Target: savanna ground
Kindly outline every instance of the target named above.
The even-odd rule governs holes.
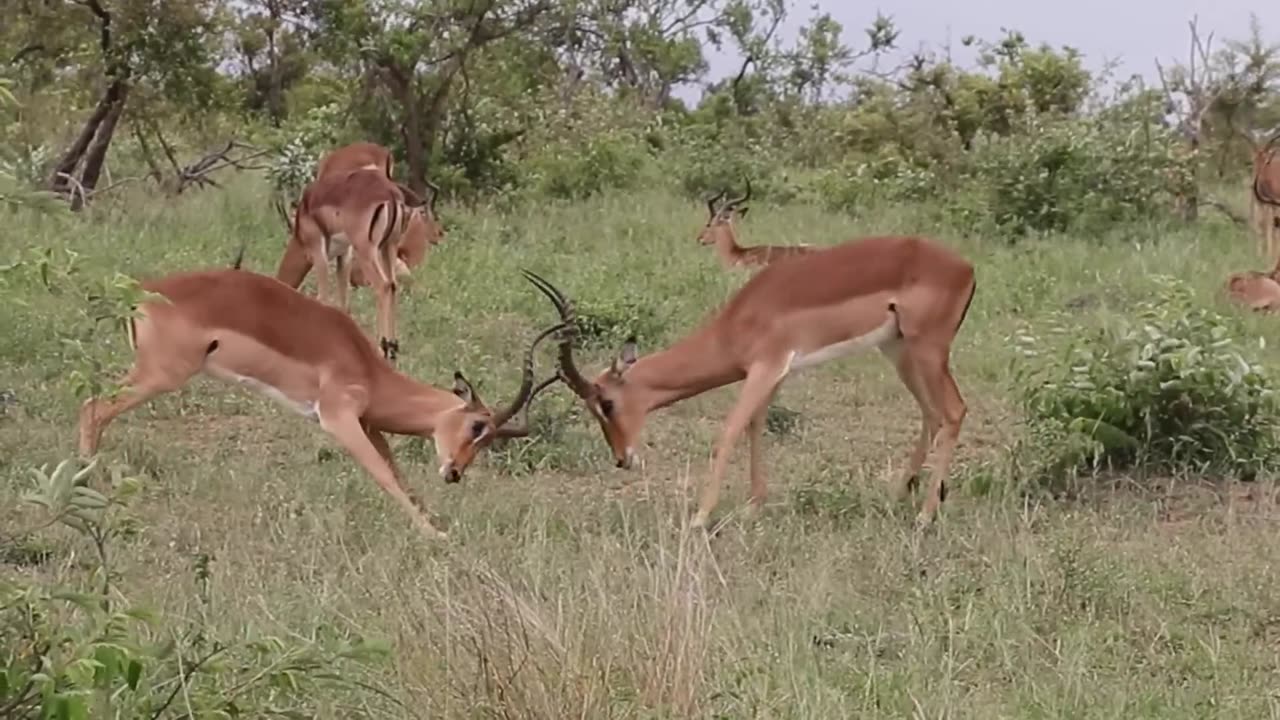
[[[310,698],[318,717],[1129,718],[1279,717],[1280,581],[1273,484],[1178,476],[1159,483],[1089,482],[1061,500],[1022,491],[1008,481],[1006,457],[1021,420],[1008,388],[1018,324],[1063,309],[1101,325],[1123,315],[1161,273],[1186,279],[1202,302],[1230,314],[1219,291],[1228,272],[1260,266],[1252,240],[1239,227],[1209,218],[1192,229],[1130,228],[1110,238],[1060,237],[1015,246],[923,226],[909,211],[870,212],[855,220],[808,206],[758,204],[740,229],[742,242],[833,243],[859,234],[924,231],[962,251],[977,266],[978,292],[954,349],[953,368],[969,406],[949,500],[931,532],[913,532],[913,510],[888,501],[885,483],[903,461],[919,425],[916,406],[879,355],[863,355],[792,377],[779,395],[766,449],[772,495],[760,519],[745,521],[745,444],[740,445],[716,519],[725,525],[713,539],[685,527],[716,433],[736,390],[717,390],[651,416],[640,470],[616,471],[597,428],[562,386],[543,394],[534,408],[535,436],[483,456],[459,486],[439,482],[429,443],[402,437],[392,445],[451,540],[427,544],[377,486],[317,428],[267,401],[205,379],[117,420],[104,437],[103,459],[146,478],[131,511],[138,530],[115,544],[112,564],[136,602],[205,626],[227,640],[263,633],[302,642],[350,634],[384,641],[392,652],[360,677],[394,697],[337,688]],[[555,314],[517,270],[526,266],[556,282],[587,310],[619,315],[649,351],[678,338],[743,282],[694,241],[703,207],[653,190],[503,214],[444,208],[451,235],[416,273],[402,297],[402,369],[444,387],[458,367],[491,402],[514,391],[522,348]],[[16,214],[4,234],[32,246],[74,248],[86,269],[140,276],[226,264],[248,237],[247,269],[271,273],[285,240],[256,183],[245,181],[228,190],[159,201],[138,193],[80,216]],[[37,292],[8,298],[0,325],[0,386],[17,396],[0,418],[0,525],[19,528],[35,512],[22,502],[30,468],[73,455],[77,400],[65,382],[70,369],[54,332],[72,309],[62,295]],[[28,541],[33,559],[5,558],[3,575],[50,579],[73,572],[91,551],[72,530],[53,528]],[[613,356],[616,337],[578,354],[593,372]],[[1254,316],[1241,321],[1271,346],[1280,341],[1274,321]],[[129,356],[120,332],[103,328],[116,372]],[[356,293],[356,315],[371,328],[371,294]],[[539,357],[539,375],[551,370],[549,349]]]

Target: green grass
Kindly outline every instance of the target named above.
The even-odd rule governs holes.
[[[742,243],[831,243],[865,233],[926,232],[964,252],[977,265],[978,291],[953,354],[953,369],[970,408],[956,460],[954,488],[932,533],[912,533],[913,510],[887,501],[887,480],[905,460],[919,423],[916,407],[883,358],[867,354],[801,374],[784,385],[766,446],[771,495],[763,516],[746,522],[737,513],[746,497],[745,450],[739,449],[717,515],[728,525],[711,541],[685,527],[719,424],[735,397],[729,387],[660,411],[648,423],[641,470],[616,471],[599,431],[562,388],[546,393],[534,409],[539,435],[483,457],[460,485],[444,486],[435,475],[430,445],[406,437],[393,442],[406,470],[452,538],[445,547],[425,544],[399,509],[316,427],[261,399],[205,379],[119,419],[104,437],[103,453],[150,478],[136,510],[142,529],[116,549],[116,567],[133,598],[178,618],[198,615],[227,639],[265,633],[306,638],[332,628],[386,639],[393,656],[371,679],[403,701],[415,718],[633,718],[1180,718],[1280,716],[1280,569],[1272,479],[1237,486],[1203,478],[1174,478],[1139,489],[1123,482],[1094,487],[1068,502],[1010,492],[1000,471],[1019,424],[1007,378],[1015,357],[1008,338],[1021,321],[1063,309],[1107,323],[1151,289],[1153,274],[1178,275],[1227,313],[1220,289],[1228,273],[1263,266],[1244,231],[1211,218],[1192,229],[1134,228],[1103,238],[1052,237],[1019,244],[957,236],[906,210],[885,210],[860,223],[810,207],[756,205],[742,229]],[[703,206],[652,192],[502,215],[443,208],[451,235],[416,273],[400,301],[402,369],[444,387],[461,368],[490,402],[514,392],[522,347],[555,317],[550,307],[517,273],[524,266],[546,276],[587,307],[644,309],[637,323],[643,353],[676,339],[726,298],[747,276],[722,272],[710,250],[695,243]],[[146,275],[227,263],[248,237],[247,269],[271,274],[284,243],[279,224],[255,185],[164,201],[134,194],[77,219],[18,215],[7,222],[5,247],[70,247],[83,256],[85,273]],[[0,527],[22,527],[27,469],[74,453],[76,401],[56,331],[75,314],[66,294],[9,297],[0,319],[0,390],[13,389],[20,404],[0,416]],[[70,530],[45,532],[41,552],[0,557],[0,576],[55,579],[73,574],[87,548]],[[315,698],[320,717],[362,717],[351,696]],[[208,604],[199,599],[193,560],[211,556]],[[1274,319],[1247,317],[1248,331],[1280,344]],[[594,371],[612,358],[613,347],[580,352],[580,364]],[[103,330],[117,370],[128,363],[122,336]],[[372,328],[371,294],[355,296],[357,319]]]

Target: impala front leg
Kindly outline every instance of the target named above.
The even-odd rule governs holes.
[[[736,441],[755,416],[767,408],[767,404],[778,384],[788,371],[789,362],[757,365],[750,370],[744,382],[737,402],[728,416],[715,451],[711,473],[704,486],[699,508],[691,523],[692,527],[705,528],[710,515],[718,501],[724,475]]]
[[[344,398],[328,401],[322,399],[319,410],[319,420],[322,428],[336,439],[364,468],[385,492],[398,502],[414,520],[420,530],[428,539],[437,540],[446,538],[447,534],[434,527],[423,510],[401,487],[396,470],[362,425],[353,403],[348,399]],[[386,455],[390,454],[386,447]]]

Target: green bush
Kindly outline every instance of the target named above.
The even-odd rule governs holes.
[[[985,136],[975,143],[967,176],[975,191],[954,207],[960,217],[992,226],[1007,236],[1066,231],[1097,232],[1128,221],[1150,219],[1169,208],[1170,193],[1179,182],[1181,168],[1175,152],[1176,141],[1168,131],[1119,118],[1095,119],[1057,119],[1032,118],[1022,134],[1006,137]]]
[[[1090,329],[1061,321],[1050,332],[1070,340],[1056,349],[1024,329],[1015,340],[1022,353],[1015,376],[1030,425],[1027,436],[1040,436],[1036,452],[1047,452],[1036,462],[1042,480],[1058,480],[1062,475],[1088,470],[1218,473],[1247,479],[1280,466],[1280,408],[1271,377],[1241,351],[1228,320],[1196,304],[1185,286],[1174,279],[1159,278],[1160,290],[1154,299],[1138,304],[1130,321],[1114,328]]]
[[[572,200],[582,199],[608,189],[626,189],[635,185],[649,157],[646,142],[635,132],[619,129],[586,134],[580,137],[569,137],[547,144],[530,155],[527,161],[528,182],[540,194],[557,199]]]

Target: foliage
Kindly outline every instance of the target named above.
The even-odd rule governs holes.
[[[1063,319],[1048,332],[1066,341],[1060,347],[1037,336],[1029,327],[1015,337],[1021,354],[1014,373],[1032,433],[1040,436],[1037,450],[1052,453],[1040,460],[1046,473],[1083,471],[1091,467],[1120,471],[1221,473],[1247,478],[1280,468],[1280,411],[1273,380],[1263,367],[1249,357],[1233,336],[1237,330],[1227,319],[1198,304],[1186,285],[1170,278],[1159,278],[1159,291],[1153,299],[1137,303],[1131,317],[1114,328],[1091,329]]]
[[[112,468],[109,489],[103,493],[86,485],[95,472],[95,462],[82,468],[65,459],[50,473],[46,467],[32,470],[32,489],[24,499],[46,516],[34,531],[61,523],[92,542],[98,561],[87,571],[49,583],[0,580],[0,715],[17,720],[43,718],[243,716],[302,713],[315,708],[315,689],[327,684],[359,688],[353,674],[363,664],[376,660],[385,650],[360,639],[309,642],[265,636],[232,643],[222,642],[212,630],[198,622],[160,617],[129,601],[129,588],[118,586],[108,558],[116,541],[139,531],[138,523],[128,512],[129,503],[142,489],[142,480]],[[0,539],[0,544],[12,543],[21,536]],[[208,573],[206,563],[198,571]]]

